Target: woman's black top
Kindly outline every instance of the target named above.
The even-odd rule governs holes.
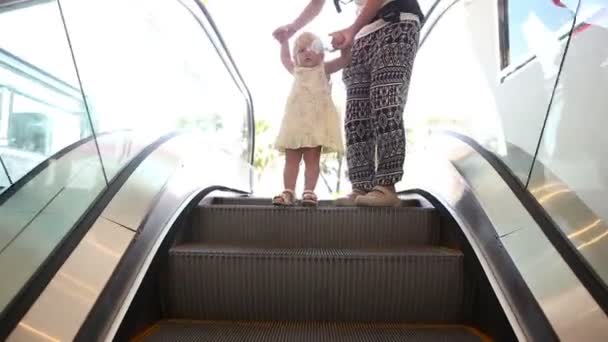
[[[424,16],[421,10],[417,0],[394,0],[385,5],[380,9],[375,17],[371,21],[371,22],[375,21],[379,19],[383,19],[389,22],[396,22],[400,20],[400,13],[411,13],[417,16],[421,22],[424,20]],[[340,0],[334,0],[334,3],[338,12],[341,12],[340,4]]]

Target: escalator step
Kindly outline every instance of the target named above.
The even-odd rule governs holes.
[[[280,208],[269,206],[247,206],[213,205],[211,206],[200,206],[194,214],[191,241],[204,242],[238,243],[247,241],[254,244],[272,242],[273,246],[290,247],[352,248],[368,246],[377,247],[407,245],[436,245],[439,237],[439,217],[433,208],[373,208],[369,209],[353,208],[322,207],[314,209],[300,207],[290,208]]]
[[[256,206],[268,206],[272,200],[268,198],[254,197],[214,197],[211,202],[211,204],[219,205],[223,205]],[[410,198],[406,198],[401,200],[401,205],[404,207],[421,207],[422,203],[416,198],[412,198],[410,195]],[[318,200],[318,206],[323,207],[335,207],[335,200]]]
[[[397,324],[299,323],[269,322],[205,322],[170,321],[157,324],[134,341],[192,342],[205,341],[244,341],[263,342],[276,341],[303,342],[316,341],[349,342],[353,341],[360,342],[461,342],[490,342],[491,340],[475,329],[463,326],[421,326]]]
[[[358,250],[305,248],[301,249],[284,249],[203,244],[174,246],[170,252],[168,294],[169,317],[184,319],[239,320],[301,320],[324,321],[453,323],[462,320],[463,286],[463,258],[461,252],[437,247],[365,249]]]

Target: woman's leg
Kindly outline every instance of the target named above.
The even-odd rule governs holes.
[[[316,187],[320,172],[320,165],[321,147],[317,147],[313,148],[303,148],[303,157],[305,165],[305,182],[304,189],[307,190],[314,191]]]
[[[405,156],[405,135],[403,113],[406,102],[411,75],[418,44],[419,24],[410,20],[390,25],[380,30],[378,39],[382,41],[376,56],[372,63],[372,77],[370,93],[372,114],[376,122],[375,131],[377,147],[378,162],[374,184],[394,189],[394,184],[401,180],[403,173],[403,167]]]
[[[349,178],[353,189],[363,193],[372,190],[375,173],[375,147],[374,124],[371,114],[370,91],[371,73],[369,56],[374,44],[370,37],[364,37],[355,41],[353,48],[351,64],[343,70],[343,78],[347,93],[347,100],[344,127],[346,137],[346,156]]]
[[[397,205],[399,203],[395,193],[395,184],[400,181],[403,175],[403,166],[405,158],[405,133],[403,117],[413,65],[418,46],[419,32],[419,23],[412,21],[406,21],[385,26],[375,33],[375,39],[380,42],[372,59],[371,74],[370,97],[372,116],[376,124],[374,127],[376,140],[378,162],[374,180],[374,185],[382,187],[376,191],[360,198],[356,204],[371,206]]]

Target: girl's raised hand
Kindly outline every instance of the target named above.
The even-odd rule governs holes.
[[[288,40],[295,34],[295,30],[291,24],[287,24],[289,25],[285,25],[278,28],[273,31],[273,37],[281,43]]]

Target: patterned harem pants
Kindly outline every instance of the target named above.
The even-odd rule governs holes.
[[[408,20],[389,24],[356,40],[353,47],[351,64],[343,70],[343,78],[347,92],[347,102],[345,118],[346,153],[349,177],[354,189],[369,191],[374,185],[392,185],[400,181],[403,175],[403,165],[405,157],[405,136],[403,116],[413,65],[418,45],[420,27],[417,21]]]

